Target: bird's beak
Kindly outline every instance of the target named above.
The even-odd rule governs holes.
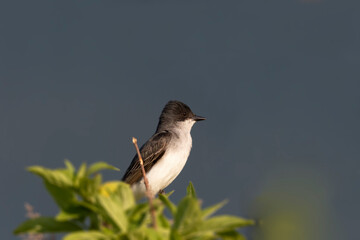
[[[207,119],[205,117],[201,117],[201,116],[194,115],[193,120],[196,121],[201,121]]]

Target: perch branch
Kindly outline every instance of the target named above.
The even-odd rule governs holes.
[[[137,144],[137,140],[134,136],[132,139],[132,141],[136,149],[140,164],[144,181],[146,189],[146,194],[149,202],[151,218],[152,218],[152,224],[155,229],[157,228],[156,218],[155,213],[155,209],[153,205],[153,196],[151,193],[149,183],[146,174],[144,166],[142,157],[141,156],[140,151]]]

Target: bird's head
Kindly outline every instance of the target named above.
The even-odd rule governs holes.
[[[174,101],[169,101],[165,106],[160,116],[158,128],[158,130],[160,126],[170,126],[182,124],[180,125],[190,125],[190,128],[196,121],[200,121],[205,120],[205,118],[200,116],[195,115],[187,105],[179,101],[178,101],[172,100]]]

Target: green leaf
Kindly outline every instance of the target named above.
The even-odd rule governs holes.
[[[163,229],[158,229],[156,230],[152,228],[146,228],[143,230],[141,230],[145,233],[146,239],[151,240],[165,240],[169,239],[169,230]]]
[[[171,202],[166,195],[162,194],[159,194],[159,198],[163,203],[169,210],[171,213],[173,217],[175,217],[177,209],[176,205]]]
[[[80,232],[75,232],[67,235],[62,239],[65,240],[105,240],[112,239],[111,237],[99,231],[86,231],[88,232],[82,231],[78,231]]]
[[[192,198],[197,198],[196,194],[195,189],[191,181],[190,181],[188,186],[187,189],[187,196],[194,197]]]
[[[94,200],[95,195],[98,193],[98,190],[100,186],[99,181],[98,177],[100,177],[100,175],[96,175],[98,176],[94,178],[86,178],[86,177],[79,180],[79,193],[82,197],[82,198],[87,200],[88,201],[93,202]]]
[[[60,208],[58,215],[54,218],[39,218],[26,221],[13,232],[19,234],[29,232],[39,233],[48,232],[73,232],[65,236],[65,240],[161,240],[165,239],[184,240],[207,239],[244,240],[243,236],[237,232],[237,228],[255,224],[254,221],[228,215],[209,217],[226,204],[226,200],[201,210],[201,205],[191,181],[187,188],[186,195],[177,206],[169,199],[169,194],[159,194],[159,198],[155,198],[153,203],[158,226],[156,230],[150,227],[151,220],[148,202],[136,204],[130,185],[120,181],[112,181],[101,185],[102,179],[101,175],[96,173],[101,170],[106,169],[119,170],[104,162],[93,163],[88,169],[84,162],[76,172],[70,161],[65,160],[66,168],[53,170],[37,166],[30,167],[29,171],[42,177],[46,187]],[[164,213],[165,206],[169,210],[172,216],[172,220],[167,219]],[[78,224],[85,228],[90,231],[83,231]]]
[[[64,160],[66,168],[69,172],[73,176],[75,172],[75,168],[71,162],[67,159],[65,159],[65,162]]]
[[[220,231],[232,230],[241,227],[252,225],[254,225],[254,221],[238,217],[227,215],[223,215],[221,216],[217,216],[206,220],[200,225],[199,229],[202,231],[209,231],[209,230],[217,232]]]
[[[164,195],[168,198],[176,191],[174,190],[173,190],[168,193],[164,193],[161,195]]]
[[[89,216],[90,223],[89,230],[97,230],[101,228],[102,227],[101,225],[100,216],[94,213],[90,213]]]
[[[226,231],[217,233],[217,236],[223,240],[246,240],[246,238],[235,230],[229,230],[231,231]]]
[[[115,197],[119,199],[117,200],[120,201],[122,206],[125,210],[127,210],[135,205],[135,200],[134,195],[130,187],[127,183],[119,181],[110,181],[112,182],[107,182],[102,185],[99,189],[100,191],[100,195],[105,196]]]
[[[186,239],[182,237],[179,233],[179,232],[173,229],[172,228],[170,235],[170,239],[173,240],[183,240]]]
[[[198,200],[188,196],[186,196],[186,197],[182,199],[178,206],[175,218],[174,220],[173,229],[177,230],[189,227],[191,228],[196,227],[196,223],[197,225],[201,219],[201,215],[200,208]]]
[[[71,187],[72,185],[72,179],[65,172],[60,169],[58,170],[54,170],[48,169],[38,166],[34,166],[27,168],[28,171],[35,174],[40,176],[41,177],[46,181],[51,184],[60,187]]]
[[[163,213],[159,213],[161,214],[157,215],[157,219],[158,225],[165,229],[170,229],[171,226],[168,219],[167,219]]]
[[[94,185],[96,186],[96,190],[99,190],[99,188],[102,182],[102,175],[100,174],[96,174],[98,175],[95,175],[93,179],[94,181]]]
[[[148,203],[143,203],[135,205],[132,209],[131,209],[127,211],[128,218],[131,225],[135,228],[139,228],[145,225],[147,219],[149,215],[149,207]]]
[[[125,211],[134,206],[136,202],[135,201],[134,195],[130,187],[131,186],[127,184],[119,181],[118,184],[117,190],[113,193],[118,196],[123,208]]]
[[[84,178],[80,180],[79,189],[78,187],[77,192],[82,198],[83,199],[88,202],[93,203],[95,202],[95,196],[99,194],[100,188],[101,188],[102,178],[101,174],[97,174],[92,178]]]
[[[73,206],[76,199],[75,193],[71,190],[67,188],[60,187],[52,184],[47,181],[44,181],[45,186],[49,193],[50,193],[54,200],[61,209],[65,210]]]
[[[203,219],[205,219],[210,216],[225,205],[225,204],[229,201],[225,200],[221,202],[212,206],[208,207],[203,210],[202,211],[202,215]]]
[[[156,230],[152,228],[140,228],[142,229],[137,229],[126,234],[121,236],[120,239],[133,240],[166,240],[170,239],[169,236],[169,230],[163,229],[158,229]]]
[[[97,203],[98,205],[102,215],[109,220],[110,220],[113,225],[117,228],[123,232],[126,232],[128,227],[128,220],[122,207],[122,204],[117,197],[107,197],[99,195],[97,197]]]
[[[82,230],[79,226],[74,223],[70,222],[59,221],[53,218],[49,217],[37,217],[39,218],[30,219],[24,222],[14,230],[14,234],[29,233],[49,233],[66,232]]]
[[[89,210],[90,211],[95,212],[99,212],[99,211],[98,207],[93,204],[85,202],[86,201],[80,201],[76,203],[76,204],[85,208]]]
[[[86,176],[86,163],[83,163],[80,167],[77,173],[75,181],[75,186],[79,187],[81,182]]]
[[[113,166],[108,164],[105,162],[98,162],[93,164],[88,168],[87,173],[89,175],[90,175],[101,170],[107,170],[105,169],[119,171],[121,170]]]
[[[63,211],[61,211],[56,215],[55,219],[58,221],[67,221],[80,218],[81,216],[81,214],[79,213],[71,213]]]

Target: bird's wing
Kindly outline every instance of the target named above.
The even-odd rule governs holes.
[[[145,172],[148,172],[153,165],[163,156],[166,150],[166,146],[167,146],[171,139],[171,133],[167,131],[163,131],[153,135],[141,148],[140,151],[144,164]],[[125,183],[132,184],[139,181],[143,177],[138,157],[136,154],[122,179]]]

